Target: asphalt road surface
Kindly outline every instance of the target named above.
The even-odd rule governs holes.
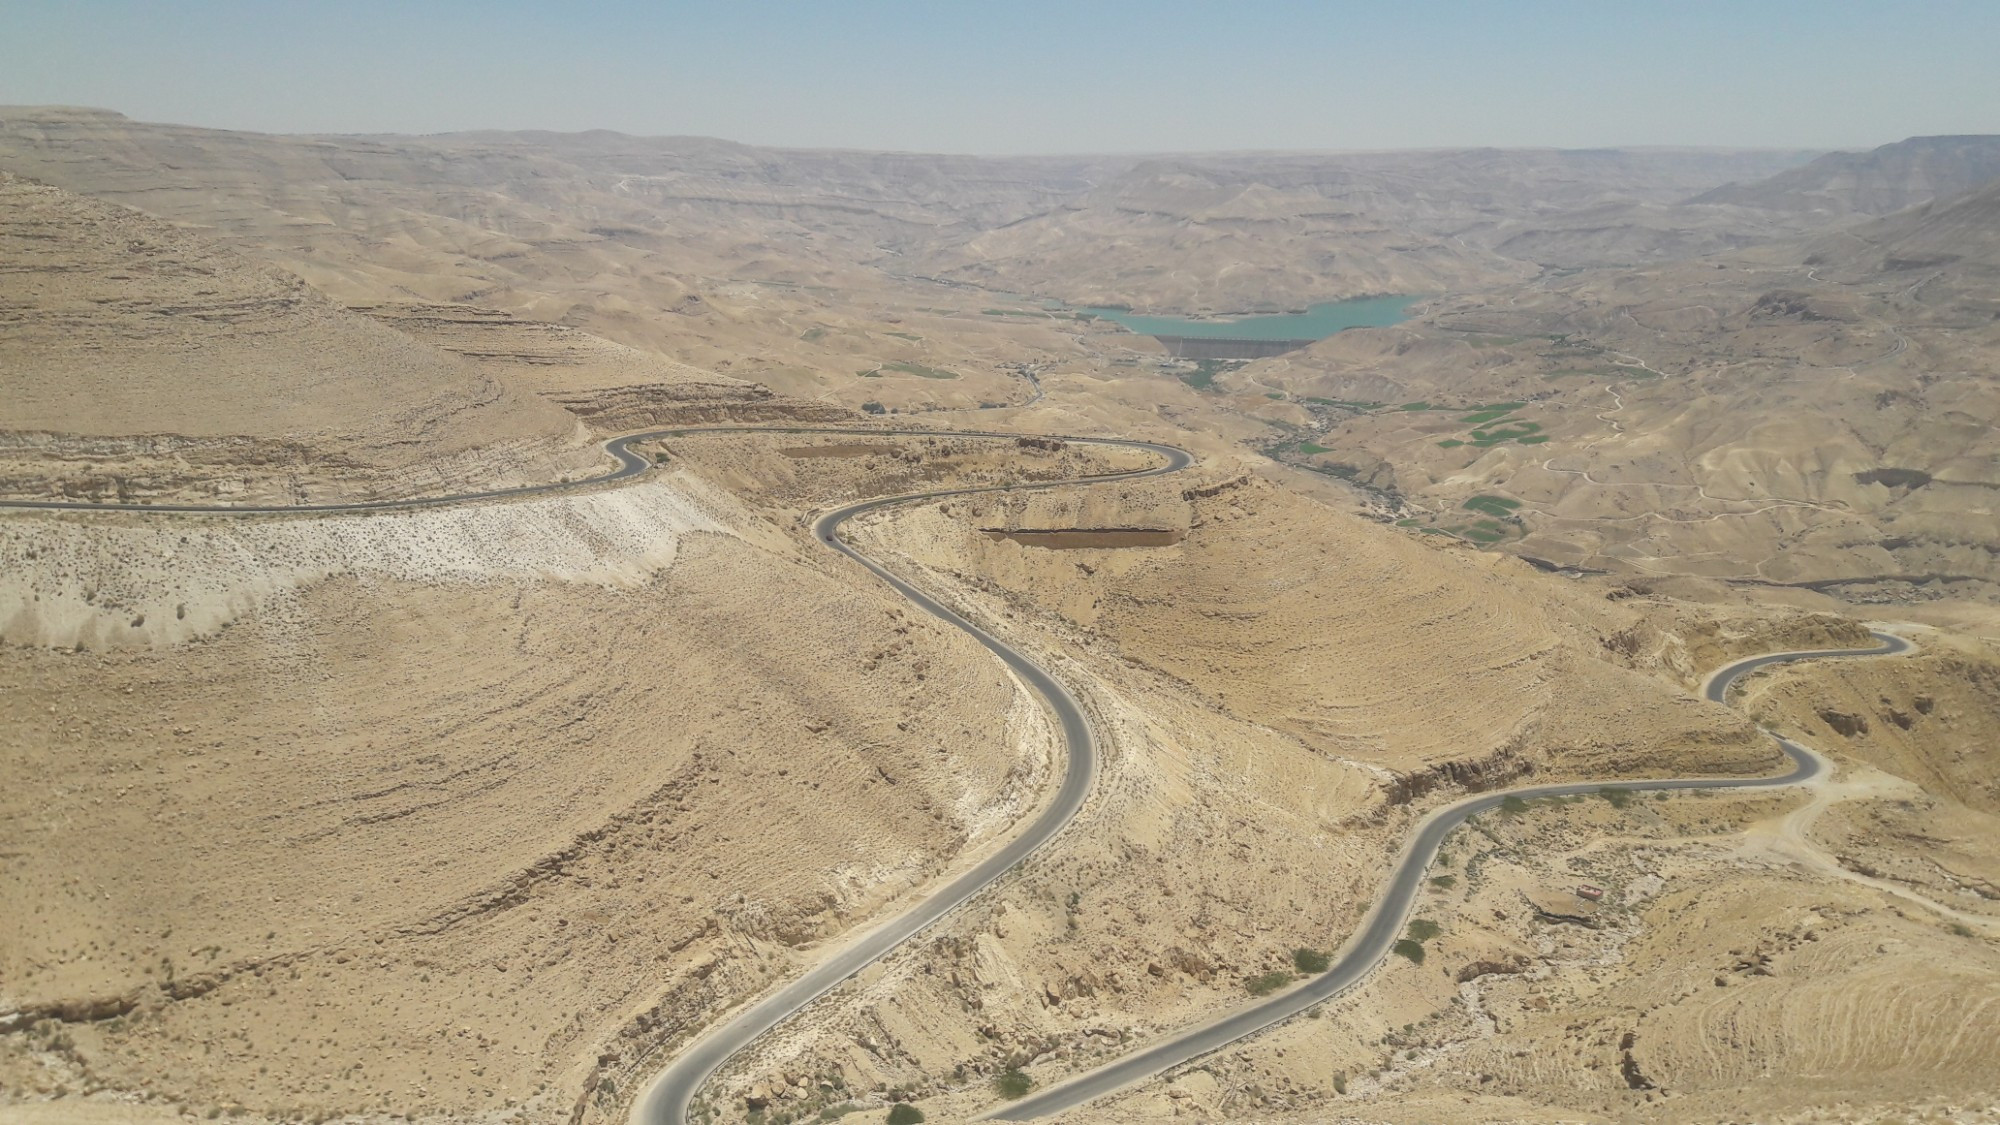
[[[1026,829],[980,863],[868,933],[839,948],[809,972],[698,1037],[645,1088],[634,1105],[632,1120],[647,1125],[683,1125],[691,1100],[718,1066],[800,1009],[881,958],[1001,877],[1046,843],[1073,819],[1089,794],[1097,770],[1094,738],[1079,703],[1054,677],[1014,649],[892,573],[839,538],[838,528],[856,515],[890,506],[986,492],[1038,490],[1115,480],[1130,480],[1180,471],[1193,462],[1189,452],[1169,445],[1117,439],[1063,436],[1059,439],[1074,444],[1141,449],[1161,457],[1153,468],[1063,480],[933,491],[864,501],[825,514],[814,523],[813,536],[820,543],[856,561],[921,609],[971,635],[1032,687],[1058,721],[1065,749],[1066,771],[1053,799]],[[703,433],[827,433],[892,436],[1015,438],[1034,435],[994,432],[808,427],[707,426],[656,430],[610,439],[603,447],[618,463],[611,471],[589,479],[414,499],[318,505],[218,505],[99,503],[84,501],[0,501],[0,508],[42,510],[252,516],[395,511],[574,491],[635,477],[647,470],[650,461],[631,447],[645,442]]]
[[[1066,753],[1066,771],[1053,799],[1026,829],[994,853],[940,889],[908,906],[901,914],[832,953],[810,971],[702,1035],[675,1057],[638,1097],[630,1120],[641,1125],[683,1125],[690,1102],[716,1068],[787,1018],[893,950],[996,881],[1053,838],[1073,818],[1088,796],[1097,770],[1094,737],[1080,705],[1059,681],[1019,652],[897,576],[838,537],[839,526],[859,514],[896,505],[985,492],[1037,490],[1111,480],[1128,480],[1180,471],[1192,462],[1191,454],[1172,446],[1114,439],[1064,438],[1068,442],[1142,449],[1162,456],[1162,464],[1150,469],[1057,481],[935,491],[864,501],[825,514],[814,523],[813,534],[820,543],[850,557],[926,612],[966,632],[1003,662],[1040,695],[1058,721]]]
[[[1219,1049],[1305,1011],[1359,983],[1387,956],[1399,935],[1428,868],[1445,838],[1470,817],[1495,808],[1510,797],[1526,799],[1595,793],[1606,789],[1640,791],[1777,787],[1807,781],[1825,767],[1824,760],[1808,748],[1774,735],[1792,767],[1784,773],[1762,778],[1669,779],[1555,784],[1492,792],[1441,809],[1421,823],[1373,910],[1327,971],[1290,990],[1174,1036],[1073,1079],[989,1111],[979,1119],[1019,1121],[1050,1115],[1085,1103],[1154,1076],[1170,1068]],[[1911,645],[1900,637],[1877,632],[1878,648],[1789,652],[1749,658],[1720,669],[1705,685],[1705,697],[1723,703],[1731,686],[1743,675],[1770,664],[1809,659],[1887,655],[1906,651]]]
[[[672,437],[711,433],[828,434],[891,436],[1004,438],[1039,437],[1079,444],[1118,445],[1173,453],[1183,459],[1171,467],[1131,474],[1114,474],[1090,480],[1118,479],[1175,470],[1188,464],[1187,454],[1173,447],[1118,439],[963,430],[754,426],[720,425],[663,429],[621,436],[604,442],[603,450],[617,462],[615,467],[602,474],[582,479],[416,498],[312,504],[201,504],[0,499],[0,509],[93,512],[134,512],[215,516],[259,516],[381,512],[449,506],[489,500],[525,498],[587,489],[636,477],[652,466],[646,457],[633,451],[631,446]]]
[[[839,538],[838,527],[856,515],[891,506],[986,492],[1036,490],[1175,473],[1193,462],[1190,453],[1170,445],[1114,439],[1063,436],[1066,442],[1142,449],[1157,454],[1163,463],[1149,469],[1066,480],[935,491],[865,501],[827,513],[814,523],[814,538],[857,562],[923,610],[971,635],[1033,688],[1058,720],[1066,748],[1066,772],[1053,800],[1025,830],[979,864],[868,933],[839,948],[816,967],[693,1041],[641,1092],[631,1115],[637,1125],[685,1125],[689,1104],[715,1069],[787,1018],[893,950],[999,879],[1062,831],[1088,797],[1096,771],[1095,740],[1078,702],[1054,677],[1014,649],[898,577]],[[1531,799],[1618,790],[1641,791],[1774,787],[1808,781],[1825,766],[1814,751],[1774,735],[1793,768],[1766,778],[1707,778],[1567,783],[1492,792],[1437,810],[1419,826],[1374,908],[1328,970],[1297,987],[1155,1044],[1084,1075],[989,1111],[982,1119],[1029,1120],[1077,1106],[1243,1039],[1345,991],[1366,977],[1390,951],[1441,842],[1461,824],[1512,797]],[[1027,435],[997,432],[797,427],[709,426],[657,430],[615,438],[603,446],[618,465],[605,474],[583,480],[402,500],[310,505],[202,505],[0,500],[0,508],[217,515],[276,515],[403,510],[573,491],[636,477],[650,466],[632,445],[689,434],[739,432],[1014,438]],[[1885,655],[1907,651],[1909,641],[1878,631],[1879,648],[1774,653],[1742,660],[1717,671],[1704,686],[1704,697],[1721,703],[1739,677],[1763,666],[1797,660]]]

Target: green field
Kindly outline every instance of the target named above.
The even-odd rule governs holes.
[[[1481,405],[1458,417],[1457,422],[1471,428],[1460,435],[1441,439],[1435,443],[1442,448],[1457,448],[1469,445],[1480,450],[1512,442],[1523,444],[1539,444],[1548,440],[1540,423],[1521,418],[1516,413],[1527,404],[1520,402],[1504,402]]]
[[[1383,403],[1351,400],[1341,400],[1315,396],[1305,396],[1304,401],[1315,404],[1335,407],[1364,412],[1378,410],[1388,405]]]
[[[1534,435],[1540,432],[1541,426],[1537,423],[1516,419],[1508,419],[1503,427],[1492,429],[1475,429],[1471,431],[1469,443],[1476,446],[1487,447]]]
[[[1461,418],[1462,423],[1478,425],[1493,422],[1522,407],[1525,403],[1514,402],[1508,403],[1493,404],[1476,408],[1474,412]]]
[[[1214,382],[1217,376],[1234,370],[1244,365],[1245,361],[1204,359],[1196,361],[1195,371],[1180,374],[1181,381],[1195,389],[1204,391],[1213,389]]]
[[[1426,534],[1447,535],[1481,545],[1490,545],[1524,537],[1527,533],[1519,514],[1523,502],[1511,498],[1489,494],[1479,494],[1463,502],[1458,511],[1477,517],[1469,519],[1455,512],[1442,512],[1420,518],[1408,517],[1396,521],[1396,526],[1414,529]]]
[[[1482,513],[1500,518],[1506,518],[1512,515],[1515,510],[1521,507],[1520,501],[1498,496],[1481,494],[1466,500],[1461,507],[1465,509]]]
[[[861,378],[881,378],[884,372],[892,372],[917,376],[923,378],[939,380],[955,379],[959,377],[956,373],[919,364],[904,362],[893,362],[880,365],[876,368],[857,372]]]

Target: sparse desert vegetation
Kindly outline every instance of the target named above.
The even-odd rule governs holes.
[[[703,1073],[686,1121],[906,1125],[1034,1106],[1069,1080],[1254,1004],[1307,997],[1270,1027],[1113,1090],[1062,1121],[1977,1120],[2000,1110],[2000,786],[2000,445],[2000,139],[1917,138],[1870,152],[1630,148],[988,158],[751,146],[696,138],[548,132],[296,136],[154,124],[95,109],[0,108],[0,1113],[0,1122],[622,1123],[644,1115],[664,1068],[729,1020],[927,901],[953,907]],[[1220,318],[1389,294],[1407,320],[1259,349],[1178,350],[1080,307]],[[1340,958],[1425,818],[1473,795],[1558,782],[1571,796],[1507,796],[1451,834],[1371,940],[1381,962],[1338,996]],[[1915,642],[1909,654],[1763,667],[1720,705],[1700,696],[1716,669],[1762,652],[1867,647],[1882,628]],[[1769,777],[1790,766],[1767,730],[1823,754],[1824,771],[1786,788],[1638,793],[1625,782]],[[1059,805],[1074,817],[962,904],[941,892]],[[621,462],[604,442],[644,431]]]

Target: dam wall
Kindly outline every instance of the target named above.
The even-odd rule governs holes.
[[[1304,348],[1318,341],[1311,339],[1250,339],[1156,335],[1156,339],[1176,358],[1201,360],[1208,359],[1256,359],[1279,355]]]

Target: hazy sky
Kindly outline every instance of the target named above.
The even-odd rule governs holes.
[[[0,0],[0,104],[63,103],[108,107],[142,119],[282,132],[429,132],[476,128],[614,129],[639,134],[703,134],[754,143],[983,153],[1651,144],[1866,147],[1916,134],[2000,132],[2000,0],[1730,0],[1275,3],[977,1],[612,3],[145,2]]]

